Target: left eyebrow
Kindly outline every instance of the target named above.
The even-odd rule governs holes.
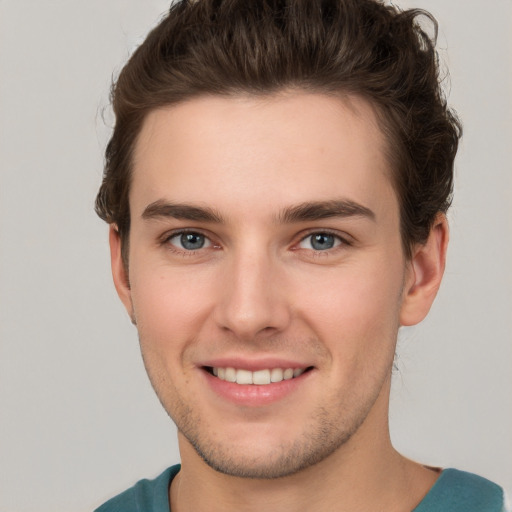
[[[348,200],[330,200],[328,201],[306,202],[285,209],[277,216],[277,221],[283,223],[295,223],[307,221],[313,221],[336,217],[363,217],[375,221],[376,217],[375,213],[368,208],[355,202]]]

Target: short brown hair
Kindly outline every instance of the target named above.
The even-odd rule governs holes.
[[[456,115],[448,108],[441,87],[435,43],[420,26],[418,19],[424,17],[437,33],[437,22],[428,12],[416,9],[403,11],[375,0],[182,0],[173,4],[167,16],[149,34],[124,67],[112,90],[112,103],[116,121],[114,131],[107,147],[103,181],[96,200],[96,212],[105,221],[116,224],[123,244],[123,256],[126,264],[130,221],[129,200],[133,150],[144,119],[151,110],[203,95],[269,94],[287,88],[331,94],[355,94],[367,99],[376,109],[381,127],[388,141],[388,155],[400,208],[402,244],[409,258],[413,244],[425,242],[437,214],[446,211],[450,205],[453,185],[453,164],[462,130]]]

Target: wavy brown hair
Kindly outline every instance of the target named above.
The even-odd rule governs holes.
[[[173,4],[168,13],[129,59],[112,88],[112,104],[116,121],[113,133],[107,147],[103,181],[96,199],[96,213],[107,222],[116,224],[122,240],[124,260],[126,264],[130,225],[129,194],[131,179],[133,150],[144,119],[150,111],[203,95],[269,94],[291,88],[326,94],[351,94],[366,98],[376,110],[381,128],[387,139],[387,155],[400,208],[402,242],[406,256],[410,257],[413,245],[425,242],[437,214],[447,211],[451,201],[453,182],[453,164],[462,130],[456,115],[448,108],[443,94],[435,42],[438,24],[428,12],[416,9],[403,11],[374,0],[182,0]],[[435,34],[431,38],[421,25],[429,24]]]

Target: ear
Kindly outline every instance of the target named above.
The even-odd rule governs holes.
[[[404,289],[403,300],[400,315],[400,322],[403,327],[417,324],[423,320],[429,311],[439,289],[444,272],[449,235],[449,229],[445,214],[439,214],[436,218],[426,243],[415,247],[409,266]]]
[[[113,278],[116,290],[128,313],[134,324],[134,317],[130,286],[128,276],[128,270],[125,266],[122,256],[121,245],[121,239],[116,225],[111,223],[109,230],[109,240],[111,260],[111,266]]]

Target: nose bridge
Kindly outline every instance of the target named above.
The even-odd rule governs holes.
[[[225,280],[225,285],[221,291],[221,297],[217,310],[217,320],[221,328],[231,331],[239,338],[252,338],[264,332],[271,333],[283,330],[289,321],[288,307],[280,283],[279,259],[267,248],[248,246],[234,251],[228,259]]]

